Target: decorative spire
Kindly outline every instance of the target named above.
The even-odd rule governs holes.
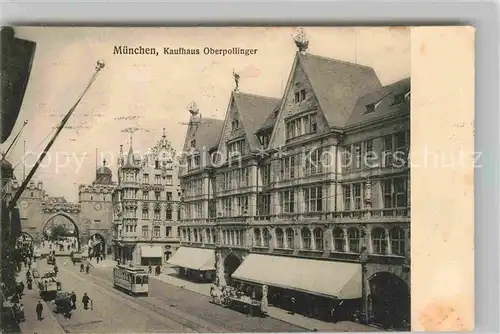
[[[120,144],[120,155],[123,155],[123,144]]]
[[[104,157],[103,162],[103,166],[106,166],[106,160]]]
[[[294,38],[294,41],[299,51],[299,52],[304,53],[307,51],[309,44],[309,40],[307,39],[307,35],[304,30],[303,28],[300,28],[297,34]]]
[[[239,88],[239,84],[240,76],[233,68],[233,79],[234,77],[235,86],[234,91],[237,92],[238,92]]]
[[[163,128],[163,133],[162,138],[164,138],[165,140],[166,136],[166,128]]]
[[[187,107],[189,111],[192,115],[193,116],[195,116],[199,114],[199,110],[196,103],[193,101],[187,106],[189,107]]]

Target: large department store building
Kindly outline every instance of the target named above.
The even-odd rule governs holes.
[[[383,87],[374,70],[369,67],[310,54],[300,50],[295,57],[284,95],[278,98],[260,96],[239,92],[236,88],[230,95],[225,120],[203,119],[197,110],[193,110],[184,145],[185,159],[179,175],[183,195],[181,208],[183,212],[179,227],[181,247],[168,262],[180,268],[181,274],[193,273],[204,280],[213,280],[222,285],[236,285],[243,289],[261,291],[262,284],[269,285],[269,303],[287,309],[294,307],[289,301],[293,295],[305,316],[331,319],[334,313],[356,314],[358,320],[394,328],[408,328],[410,320],[410,170],[406,162],[410,144],[410,77]]]

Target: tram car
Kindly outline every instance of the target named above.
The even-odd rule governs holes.
[[[57,279],[57,275],[53,272],[49,272],[45,274],[37,281],[40,294],[43,300],[53,300],[56,296],[58,291],[61,291],[61,283]]]
[[[148,286],[149,277],[148,273],[144,269],[138,268],[122,265],[117,265],[114,269],[113,273],[113,277],[114,287],[122,290],[133,296],[142,295],[149,295],[149,284]]]

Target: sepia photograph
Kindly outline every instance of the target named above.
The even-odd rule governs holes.
[[[2,246],[2,328],[4,333],[179,333],[202,332],[339,332],[410,331],[412,324],[411,295],[411,121],[411,27],[218,27],[177,28],[31,27],[2,27],[2,122],[1,126]]]

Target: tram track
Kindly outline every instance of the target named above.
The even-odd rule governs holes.
[[[136,306],[139,306],[149,311],[147,315],[165,325],[170,330],[177,332],[193,332],[198,333],[215,332],[219,333],[224,332],[231,332],[225,328],[219,327],[201,319],[180,314],[183,312],[177,310],[173,307],[164,304],[164,302],[153,297],[134,297],[123,292],[119,292],[109,280],[91,275],[92,279],[84,277],[70,270],[64,269],[64,272],[82,282],[89,282],[97,286],[97,290],[105,294],[109,297],[119,302],[127,301],[126,305],[138,311],[142,311]],[[165,321],[167,319],[170,321]]]

